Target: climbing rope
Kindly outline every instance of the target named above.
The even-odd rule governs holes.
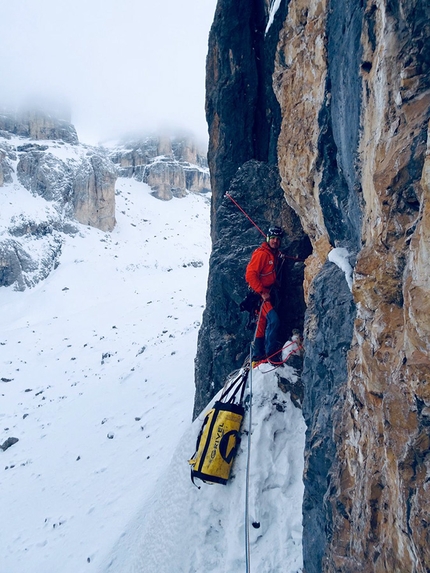
[[[250,470],[251,442],[252,420],[252,368],[251,366],[248,378],[249,384],[249,402],[248,425],[248,441],[247,454],[246,473],[245,496],[245,569],[246,573],[250,572],[250,542],[249,538],[250,534],[249,503],[249,492]],[[252,366],[252,343],[250,349],[250,363]]]
[[[252,356],[253,346],[251,342],[250,349],[249,362],[251,366],[249,370],[248,380],[249,396],[248,429],[248,437],[247,454],[246,471],[245,494],[245,572],[250,573],[251,556],[250,547],[250,529],[249,506],[250,465],[251,455],[252,412],[252,394],[253,390],[252,386],[253,366]],[[295,346],[279,364],[282,364],[286,362],[290,356],[303,349],[303,347],[300,341],[289,341],[280,351],[276,352],[267,358],[267,360],[276,354],[293,345]],[[265,361],[259,361],[256,365],[263,363]],[[261,314],[261,309],[260,314],[258,321],[259,321]],[[255,340],[255,334],[254,336],[253,343]],[[277,362],[275,368],[278,366]]]
[[[261,229],[252,219],[245,211],[230,194],[231,193],[226,192],[225,194],[237,207],[247,218],[266,239],[266,235]],[[306,260],[295,257],[287,255],[284,253],[282,253],[282,258],[286,258],[297,261],[303,262]]]
[[[290,350],[286,357],[279,361],[269,362],[275,366],[275,368],[282,364],[286,363],[289,358],[293,355],[299,351],[304,351],[302,344],[298,341],[290,341],[279,350],[270,355],[263,360],[256,362],[252,367],[256,367],[263,363],[267,363],[271,358],[284,350],[292,345],[296,345],[296,347]]]
[[[260,228],[243,209],[233,198],[227,191],[226,194],[226,195],[238,208],[248,219],[258,230],[265,238],[266,236],[265,234]]]
[[[249,532],[250,532],[249,526],[250,522],[249,517],[249,492],[250,470],[251,446],[252,418],[252,354],[259,322],[261,317],[262,308],[260,307],[256,328],[254,334],[253,341],[251,342],[250,349],[249,362],[250,366],[248,379],[249,395],[248,433],[248,442],[247,453],[246,472],[245,495],[245,569],[246,573],[250,573],[250,561],[251,557],[250,550]]]

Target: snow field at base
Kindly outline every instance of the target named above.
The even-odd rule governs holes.
[[[194,452],[196,441],[206,410],[196,420],[181,438],[171,463],[155,487],[150,501],[141,506],[99,573],[199,573],[203,572],[226,573],[242,573],[245,569],[245,490],[248,441],[247,433],[249,408],[243,421],[241,445],[234,463],[230,480],[226,486],[202,484],[199,490],[191,483],[189,466],[185,462]],[[252,430],[249,502],[250,523],[259,523],[259,528],[250,525],[250,573],[298,573],[302,566],[302,518],[301,509],[303,493],[302,473],[305,426],[301,411],[294,407],[288,395],[281,393],[277,385],[277,371],[261,368],[253,370]]]
[[[190,424],[194,392],[194,358],[205,295],[210,244],[208,197],[193,195],[163,203],[151,196],[149,186],[129,179],[117,179],[117,225],[111,234],[79,225],[79,235],[64,235],[59,267],[34,288],[19,293],[9,288],[0,289],[0,445],[10,436],[20,440],[0,455],[2,503],[0,571],[10,573],[70,573],[96,571],[139,508],[149,502],[147,498],[172,456],[181,435]],[[43,217],[53,207],[42,199],[34,197],[15,184],[1,189],[1,204],[14,204],[18,196],[22,213],[27,199],[31,218]]]

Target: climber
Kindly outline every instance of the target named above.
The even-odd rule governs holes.
[[[253,346],[253,355],[256,360],[263,359],[267,356],[272,364],[281,362],[281,356],[277,353],[280,347],[278,336],[280,320],[271,300],[271,290],[276,284],[276,275],[278,264],[282,256],[279,250],[283,234],[283,230],[278,225],[269,228],[265,242],[253,252],[251,259],[246,269],[245,278],[250,288],[261,296],[261,308]]]

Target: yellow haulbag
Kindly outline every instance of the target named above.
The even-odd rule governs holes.
[[[194,484],[194,478],[198,478],[208,483],[226,484],[229,478],[232,465],[239,443],[239,433],[244,414],[244,408],[239,404],[216,401],[211,410],[207,413],[197,440],[196,452],[189,462],[192,467],[191,472],[191,477]]]

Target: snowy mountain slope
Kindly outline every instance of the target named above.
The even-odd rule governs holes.
[[[111,555],[98,571],[102,573],[195,573],[206,571],[229,573],[245,571],[245,489],[248,440],[247,434],[249,409],[244,420],[241,446],[234,464],[231,480],[226,486],[202,484],[199,490],[191,483],[189,468],[185,462],[193,453],[197,436],[204,416],[203,412],[180,440],[172,462],[155,487],[150,502],[139,508],[135,518],[128,526]],[[249,509],[250,527],[250,570],[261,573],[295,573],[301,570],[301,513],[304,434],[305,429],[301,411],[293,406],[289,396],[280,392],[273,368],[263,365],[253,372],[252,437],[250,467]],[[287,366],[284,370],[295,376]]]
[[[72,145],[61,141],[41,140],[37,141],[0,132],[0,229],[0,286],[12,286],[19,290],[34,286],[49,275],[59,262],[64,234],[77,234],[76,219],[86,223],[91,220],[94,227],[106,230],[114,227],[115,196],[114,192],[115,168],[101,149],[84,145]],[[92,190],[98,194],[96,207],[96,198],[92,196]],[[89,217],[82,217],[85,209]],[[92,215],[97,206],[97,217]],[[95,182],[98,176],[100,185]],[[110,194],[105,191],[109,186]]]
[[[88,571],[99,573],[235,572],[244,570],[245,552],[244,541],[245,482],[248,413],[245,417],[242,442],[228,486],[192,486],[187,460],[193,453],[203,414],[191,425],[194,390],[193,380],[197,335],[204,304],[209,246],[209,197],[193,194],[164,203],[153,197],[149,187],[132,179],[117,179],[117,226],[110,234],[75,223],[77,233],[56,232],[61,245],[60,265],[33,288],[18,293],[12,287],[0,289],[0,445],[12,437],[20,440],[1,453],[2,501],[0,573],[72,573]],[[301,569],[301,514],[304,429],[302,414],[278,388],[276,371],[266,364],[253,371],[253,421],[249,500],[251,555],[251,572],[296,573]],[[37,222],[61,216],[52,203],[31,195],[16,180],[0,190],[0,214],[2,229],[9,228],[13,216]],[[294,378],[294,371],[284,366],[282,375]]]
[[[143,504],[163,468],[168,464],[178,441],[190,421],[194,389],[193,368],[198,328],[204,302],[209,250],[209,202],[205,196],[192,195],[165,203],[152,197],[148,186],[129,179],[117,180],[117,226],[110,234],[78,225],[79,235],[62,235],[62,251],[59,267],[34,288],[19,293],[7,287],[0,290],[0,413],[0,445],[13,436],[20,440],[1,454],[2,505],[0,571],[11,573],[42,573],[87,571],[99,565],[138,508]],[[35,218],[43,200],[27,195],[10,185],[1,189],[2,204],[20,201],[21,212],[36,198],[39,206],[31,212]]]

